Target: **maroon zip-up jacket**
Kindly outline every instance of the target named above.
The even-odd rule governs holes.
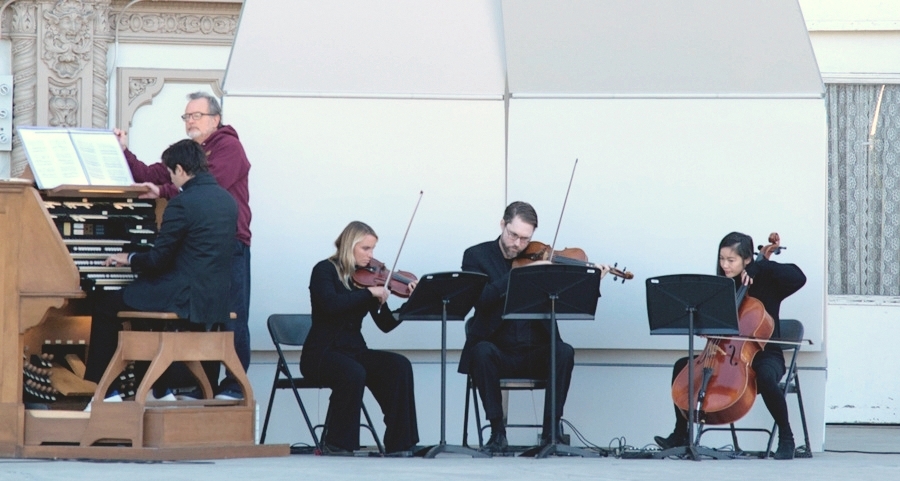
[[[251,242],[249,195],[248,180],[250,164],[235,129],[226,124],[213,132],[207,140],[201,144],[208,157],[209,170],[220,186],[231,194],[238,207],[236,239],[248,246]],[[124,153],[135,182],[150,182],[160,186],[160,197],[170,199],[178,194],[178,189],[171,181],[168,169],[161,161],[149,166],[140,161],[128,148]]]

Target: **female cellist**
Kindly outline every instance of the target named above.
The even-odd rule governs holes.
[[[724,237],[719,245],[717,274],[735,279],[736,290],[742,285],[749,285],[747,295],[760,301],[774,321],[774,338],[780,337],[779,313],[781,302],[804,285],[807,278],[795,264],[782,264],[763,258],[753,261],[753,242],[750,236],[735,231]],[[795,447],[792,430],[789,423],[787,406],[782,392],[778,385],[786,370],[784,359],[780,345],[776,343],[766,343],[765,348],[756,354],[751,365],[756,375],[757,389],[778,426],[779,442],[774,457],[778,459],[793,459]],[[667,437],[655,436],[654,440],[663,449],[687,445],[688,429],[687,420],[676,406],[676,422],[674,431]],[[678,360],[674,365],[673,381],[687,364],[689,358],[685,357]],[[769,240],[777,241],[778,235],[773,233]]]
[[[362,320],[368,313],[383,332],[389,332],[398,325],[386,303],[389,294],[384,286],[359,287],[350,280],[356,270],[369,264],[378,238],[372,228],[362,222],[354,221],[347,225],[335,242],[336,253],[314,266],[310,281],[312,326],[301,355],[300,368],[304,376],[332,389],[328,410],[328,424],[323,442],[327,454],[347,454],[359,448],[359,421],[364,390],[367,386],[383,410],[385,423],[384,446],[388,455],[409,456],[418,439],[412,368],[408,358],[396,353],[369,349],[361,333]],[[409,287],[416,288],[413,281]]]

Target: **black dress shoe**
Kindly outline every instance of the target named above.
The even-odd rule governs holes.
[[[789,460],[794,458],[795,452],[795,444],[793,439],[779,439],[778,447],[774,455],[774,459],[781,460]]]
[[[414,456],[414,452],[411,450],[401,450],[397,451],[390,452],[385,454],[384,457],[399,458],[410,458]]]
[[[688,440],[686,435],[677,434],[673,432],[668,437],[664,438],[660,436],[655,436],[654,440],[657,445],[664,450],[676,447],[687,446],[688,444]]]
[[[508,445],[508,441],[505,433],[492,433],[492,434],[487,444],[485,444],[481,451],[487,453],[491,454],[498,453],[502,453],[506,452]]]
[[[322,447],[322,455],[341,456],[354,456],[353,451],[342,448],[328,443],[324,443]]]

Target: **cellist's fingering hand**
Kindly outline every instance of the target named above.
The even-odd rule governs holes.
[[[748,274],[746,270],[743,270],[741,274],[741,279],[742,285],[752,285],[753,281],[752,277]]]

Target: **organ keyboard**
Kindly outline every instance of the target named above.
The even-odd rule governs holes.
[[[98,290],[119,290],[137,277],[128,267],[103,266],[105,259],[112,254],[124,252],[137,252],[150,249],[156,234],[156,205],[150,201],[135,199],[107,198],[88,198],[68,200],[51,197],[45,193],[43,197],[45,206],[62,238],[81,276],[81,287],[87,292]]]

